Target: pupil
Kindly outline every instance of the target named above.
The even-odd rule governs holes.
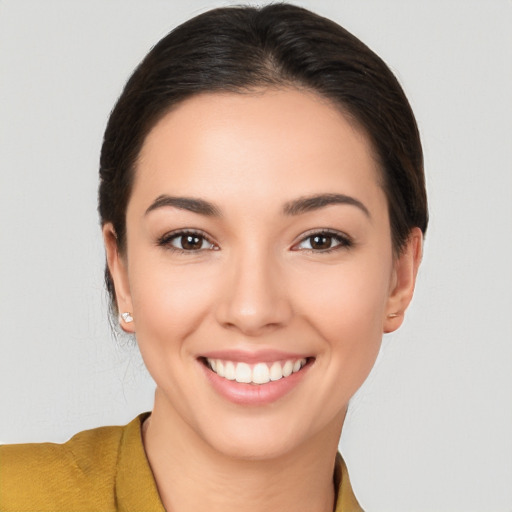
[[[312,242],[312,247],[315,249],[329,249],[331,245],[331,237],[329,236],[321,235],[317,235],[313,237]]]
[[[193,235],[187,235],[183,237],[182,241],[182,245],[183,249],[191,250],[195,250],[200,249],[202,244],[201,239],[199,236]]]

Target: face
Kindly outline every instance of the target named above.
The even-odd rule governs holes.
[[[249,94],[206,94],[191,98],[166,115],[150,132],[141,151],[127,213],[127,253],[118,255],[110,225],[104,229],[110,268],[113,275],[120,312],[130,311],[135,321],[123,327],[135,332],[145,363],[157,385],[155,410],[190,436],[225,454],[251,458],[272,457],[339,435],[349,399],[365,380],[376,358],[384,332],[396,329],[412,294],[421,236],[416,234],[399,259],[393,257],[386,198],[379,182],[379,172],[367,138],[330,104],[311,93],[288,90],[270,90]]]

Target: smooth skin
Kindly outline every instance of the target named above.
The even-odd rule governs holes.
[[[293,89],[269,89],[240,94],[224,93],[198,95],[178,105],[151,130],[142,148],[127,211],[127,252],[119,254],[112,225],[103,226],[108,263],[114,280],[119,311],[131,311],[134,321],[121,326],[135,334],[145,363],[157,386],[153,412],[142,428],[144,445],[166,510],[176,512],[202,510],[230,512],[270,510],[320,512],[332,510],[334,495],[331,472],[349,400],[367,377],[377,357],[383,333],[398,329],[411,299],[422,250],[422,231],[414,228],[404,249],[397,257],[393,252],[386,198],[380,184],[380,172],[366,136],[327,101],[310,92]],[[202,355],[214,350],[239,350],[252,354],[265,349],[306,355],[311,363],[297,385],[277,401],[263,405],[237,405],[218,393],[206,378]],[[337,194],[351,200],[344,201],[293,209],[302,199]],[[182,204],[156,200],[163,196],[207,201],[210,210],[192,211]]]

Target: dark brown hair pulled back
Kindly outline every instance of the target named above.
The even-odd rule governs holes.
[[[335,23],[299,7],[287,4],[273,4],[261,8],[247,7],[233,7],[214,9],[189,20],[172,31],[153,48],[131,76],[111,114],[105,132],[100,161],[99,211],[102,225],[111,221],[115,230],[119,251],[124,251],[126,240],[126,209],[130,196],[137,159],[146,136],[159,120],[176,104],[198,93],[221,91],[242,92],[259,87],[298,87],[312,91],[328,99],[365,131],[372,143],[382,171],[382,185],[387,197],[394,251],[399,253],[413,227],[426,231],[428,218],[421,143],[414,115],[399,83],[384,62],[357,38]],[[114,286],[107,267],[106,283],[115,309]]]

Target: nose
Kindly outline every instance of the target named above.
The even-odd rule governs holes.
[[[217,308],[217,320],[223,327],[236,330],[247,336],[255,337],[283,327],[289,322],[292,316],[292,306],[287,291],[286,281],[281,264],[267,251],[257,250],[247,250],[227,261],[228,270]]]

